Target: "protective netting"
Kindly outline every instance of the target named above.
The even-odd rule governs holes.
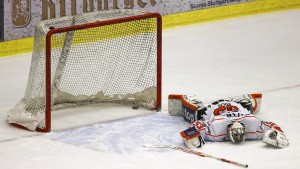
[[[150,109],[156,108],[157,94],[157,18],[148,18],[144,19],[132,20],[124,22],[104,26],[100,26],[54,34],[51,37],[51,104],[52,110],[74,106],[94,103],[111,102],[126,104],[142,105]],[[79,25],[86,25],[97,22],[146,14],[140,11],[130,10],[112,10],[114,11],[97,12],[43,21],[36,26],[35,33],[34,48],[27,87],[24,98],[11,110],[8,113],[8,121],[11,123],[16,123],[32,130],[45,127],[46,83],[45,67],[46,51],[46,45],[45,41],[47,32],[52,29],[63,28]]]

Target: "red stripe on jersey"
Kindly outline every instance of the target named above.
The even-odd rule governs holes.
[[[246,132],[247,134],[251,134],[262,133],[262,131],[257,131],[253,132]]]
[[[233,119],[233,120],[237,120],[237,121],[242,119],[245,118],[257,118],[254,116],[247,116],[249,115],[245,116]]]
[[[222,134],[218,135],[206,134],[209,136],[214,137],[218,137],[225,136],[228,134]],[[258,131],[254,132],[246,132],[247,134],[251,134],[262,133],[262,131]]]
[[[224,120],[226,118],[217,118],[219,119],[215,119],[211,122],[219,120]]]
[[[226,136],[228,134],[223,134],[217,135],[207,134],[208,136],[215,137]]]

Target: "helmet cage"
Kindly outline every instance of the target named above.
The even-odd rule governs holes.
[[[228,130],[229,130],[228,132],[230,139],[233,143],[240,143],[244,141],[245,140],[246,132],[245,128],[243,124],[238,122],[234,122],[236,123],[240,123],[237,125],[238,124],[233,125],[233,124],[229,126]]]

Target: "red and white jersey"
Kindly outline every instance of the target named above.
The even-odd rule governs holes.
[[[205,114],[202,116],[204,120],[208,120],[210,121],[214,120],[215,116],[221,116],[219,115],[230,117],[240,117],[244,116],[249,115],[252,113],[243,107],[238,103],[232,101],[226,100],[219,100],[214,102],[213,103],[206,106],[205,109]]]
[[[189,128],[194,127],[204,140],[211,141],[223,141],[230,140],[227,133],[228,125],[232,124],[233,122],[238,121],[244,125],[246,130],[246,140],[261,140],[263,137],[263,132],[271,128],[275,128],[280,131],[282,130],[275,124],[271,122],[266,122],[261,120],[257,118],[249,111],[237,103],[229,101],[220,101],[205,107],[208,109],[204,112],[207,113],[203,116],[204,120],[199,120],[192,123]],[[189,137],[194,137],[190,135]]]

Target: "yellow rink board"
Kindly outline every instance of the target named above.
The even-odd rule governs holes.
[[[276,11],[283,10],[300,8],[300,0],[256,0],[256,1],[238,4],[234,5],[230,5],[212,8],[180,13],[163,16],[163,29],[171,28],[179,26],[184,26],[194,24],[225,19],[250,15]],[[13,40],[5,42],[0,42],[0,56],[7,56],[21,53],[30,52],[32,51],[34,39],[32,38],[23,38],[25,39]]]

